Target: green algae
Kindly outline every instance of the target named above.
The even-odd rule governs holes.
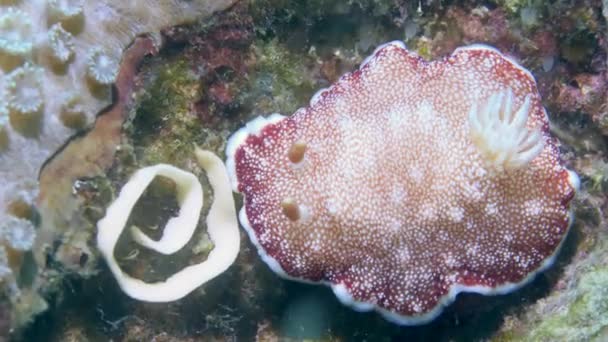
[[[315,80],[312,79],[306,65],[307,58],[293,53],[277,40],[273,39],[267,42],[259,41],[252,47],[256,58],[255,69],[251,78],[250,87],[252,91],[249,96],[257,99],[258,109],[264,113],[279,112],[285,114],[293,113],[298,107],[305,103],[316,88]]]
[[[491,340],[497,342],[528,341],[532,342],[557,341],[604,341],[608,328],[608,287],[608,269],[605,263],[608,244],[608,236],[600,232],[599,236],[586,236],[576,247],[578,252],[571,264],[564,269],[563,281],[551,291],[550,295],[521,312],[522,317],[510,317],[499,332]],[[588,222],[586,218],[577,216],[578,220]],[[584,228],[575,226],[575,232]]]
[[[597,267],[582,276],[574,290],[574,299],[570,305],[551,314],[543,316],[540,324],[534,327],[525,337],[513,335],[513,339],[504,340],[547,341],[590,341],[597,340],[608,328],[608,288],[608,267]]]
[[[608,164],[604,161],[597,161],[594,166],[593,173],[589,176],[590,184],[588,188],[591,194],[598,195],[608,192]]]
[[[134,118],[128,126],[134,148],[141,164],[169,163],[180,167],[184,166],[185,161],[192,158],[194,144],[200,144],[206,138],[206,133],[201,127],[200,121],[191,111],[190,104],[200,98],[202,89],[199,80],[189,68],[188,64],[184,60],[174,59],[161,66],[154,66],[157,72],[150,85],[143,94]]]
[[[514,15],[520,13],[525,9],[529,9],[532,8],[540,10],[544,7],[544,2],[541,0],[497,0],[496,2],[500,7],[504,9],[510,14]]]

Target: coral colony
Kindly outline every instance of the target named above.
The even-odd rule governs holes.
[[[12,316],[23,317],[12,321],[14,328],[27,321],[36,309],[23,303],[15,275],[19,274],[22,263],[6,259],[24,260],[28,258],[10,258],[13,253],[34,249],[36,255],[45,255],[44,248],[60,241],[65,245],[77,245],[73,238],[82,232],[81,224],[55,220],[59,210],[51,213],[54,203],[45,208],[38,197],[38,175],[44,162],[78,130],[82,130],[94,121],[95,115],[111,101],[111,84],[115,81],[121,56],[125,48],[139,34],[148,33],[158,39],[160,29],[184,23],[225,8],[233,3],[228,0],[188,1],[120,1],[108,0],[94,1],[72,0],[26,0],[22,1],[0,1],[0,172],[2,179],[0,190],[0,231],[3,244],[0,248],[0,279],[9,290],[13,309],[21,308],[25,311]],[[39,265],[31,292],[45,292],[52,282],[47,275],[41,277],[44,260],[38,259]],[[26,206],[39,215],[36,230],[32,221],[34,215],[26,215],[13,209]],[[61,215],[70,210],[60,203]]]
[[[148,33],[158,38],[160,28],[181,24],[229,6],[232,1],[218,0],[189,2],[171,0],[159,2],[139,1],[28,0],[24,1],[0,1],[0,173],[4,174],[4,186],[0,188],[0,219],[7,217],[7,203],[16,200],[35,198],[37,194],[37,177],[41,164],[74,133],[74,129],[82,129],[94,121],[95,115],[111,101],[109,84],[114,82],[117,74],[119,61],[124,49],[138,34]],[[28,127],[40,127],[39,132],[26,132]],[[25,152],[29,158],[22,158]]]
[[[461,291],[500,295],[518,288],[552,263],[573,219],[568,208],[578,186],[578,177],[561,165],[557,142],[549,133],[549,123],[532,75],[518,64],[486,45],[460,48],[444,60],[428,62],[407,50],[401,42],[392,42],[379,47],[355,72],[343,76],[337,83],[316,93],[308,105],[287,118],[277,114],[252,120],[230,138],[227,149],[227,165],[234,190],[245,196],[239,219],[262,258],[277,273],[285,278],[329,285],[340,300],[358,310],[378,310],[386,319],[401,324],[420,324],[434,319]]]

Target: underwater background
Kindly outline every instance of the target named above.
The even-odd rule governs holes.
[[[328,0],[296,1],[271,0],[117,1],[0,0],[0,261],[0,341],[528,341],[608,341],[608,140],[607,1],[515,0],[480,1]],[[433,322],[418,326],[397,326],[374,312],[357,312],[339,303],[329,288],[288,281],[275,275],[260,258],[243,230],[236,262],[227,271],[180,300],[168,303],[144,303],[128,297],[120,288],[96,247],[96,225],[131,175],[142,167],[164,162],[191,171],[201,179],[206,199],[213,195],[204,171],[193,161],[194,145],[224,157],[228,137],[250,119],[276,112],[287,116],[306,105],[318,89],[328,87],[346,73],[355,70],[377,46],[397,39],[426,60],[439,60],[461,46],[481,43],[493,46],[528,69],[535,78],[565,165],[578,173],[582,185],[571,205],[576,218],[554,265],[519,290],[499,297],[463,294]],[[184,267],[203,261],[213,248],[204,219],[212,201],[206,201],[194,238],[180,251],[167,257],[141,247],[123,232],[114,253],[124,271],[148,282],[161,281]],[[174,183],[157,177],[137,203],[126,226],[135,225],[157,239],[167,221],[179,212]],[[243,199],[235,194],[238,210]]]

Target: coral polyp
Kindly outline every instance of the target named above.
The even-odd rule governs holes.
[[[4,52],[10,55],[15,55],[22,56],[27,54],[32,50],[33,44],[33,40],[32,36],[33,32],[33,26],[30,17],[23,11],[11,7],[3,11],[4,13],[0,14],[0,52]]]
[[[5,220],[0,223],[0,283],[5,284],[6,288],[11,296],[15,299],[20,295],[20,289],[14,282],[18,275],[18,271],[12,268],[8,257],[7,248],[16,252],[24,252],[30,250],[33,246],[36,235],[33,223],[27,219],[10,216]]]
[[[14,217],[12,216],[0,225],[0,239],[6,243],[12,248],[21,251],[28,251],[33,245],[35,237],[35,231],[34,226],[31,221],[23,218]]]
[[[42,68],[27,64],[10,73],[7,78],[7,90],[8,106],[12,109],[24,114],[36,112],[42,107],[44,98],[41,85],[43,74]]]
[[[513,93],[510,89],[493,95],[479,109],[477,104],[473,105],[469,113],[469,121],[471,133],[471,139],[488,164],[498,170],[514,170],[526,166],[542,152],[544,146],[541,131],[537,128],[530,129],[526,126],[531,108],[531,99],[528,95],[517,111],[513,108],[515,104]]]
[[[88,75],[97,82],[101,84],[109,84],[113,82],[116,78],[118,70],[118,60],[107,53],[100,49],[95,49],[90,55],[88,59],[87,68]]]
[[[58,19],[65,19],[73,17],[79,15],[83,13],[83,0],[48,0],[49,16],[54,17]]]
[[[66,63],[74,54],[74,38],[72,34],[63,29],[62,25],[59,23],[57,23],[52,26],[48,32],[48,45],[52,52],[52,56],[62,63]]]

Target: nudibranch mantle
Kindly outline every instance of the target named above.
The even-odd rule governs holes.
[[[234,191],[242,193],[245,201],[238,218],[264,261],[278,274],[289,279],[330,285],[340,301],[360,311],[376,310],[389,320],[404,325],[421,324],[434,319],[461,291],[500,295],[520,287],[552,263],[573,220],[568,207],[578,187],[578,177],[561,164],[557,141],[550,136],[548,119],[532,74],[493,48],[477,45],[457,49],[443,60],[428,62],[406,49],[402,42],[390,42],[378,48],[357,70],[341,77],[334,85],[315,94],[308,106],[287,117],[276,114],[254,119],[230,138],[227,149],[227,165]]]

